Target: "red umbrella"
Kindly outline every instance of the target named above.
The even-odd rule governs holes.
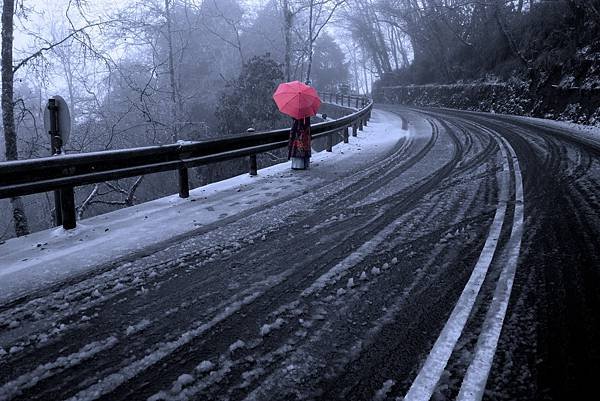
[[[273,96],[273,98],[281,112],[296,119],[315,116],[321,104],[321,101],[316,90],[309,86],[298,81],[283,83],[279,85]]]

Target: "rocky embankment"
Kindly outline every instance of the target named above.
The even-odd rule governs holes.
[[[389,103],[422,106],[441,107],[539,117],[591,125],[600,125],[600,88],[596,87],[551,85],[533,90],[528,83],[516,80],[511,82],[477,83],[468,83],[441,85],[418,85],[379,87],[374,92],[374,97],[376,101]]]

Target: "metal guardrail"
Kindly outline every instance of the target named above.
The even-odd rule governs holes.
[[[179,196],[186,199],[189,195],[188,168],[253,155],[288,146],[289,128],[257,133],[230,136],[214,140],[157,146],[66,155],[5,162],[0,163],[0,199],[33,194],[57,190],[61,190],[61,196],[73,199],[73,187],[148,174],[174,170],[179,171]],[[356,136],[357,130],[361,130],[370,118],[373,104],[372,100],[362,96],[338,95],[326,93],[321,95],[324,100],[328,99],[342,105],[345,99],[349,106],[355,106],[358,110],[351,114],[337,120],[320,123],[311,126],[312,138],[328,137],[327,151],[331,151],[331,136],[339,132],[343,132],[344,142],[348,143],[349,129],[352,128],[352,135]],[[62,224],[65,229],[75,228],[75,202],[62,202]]]

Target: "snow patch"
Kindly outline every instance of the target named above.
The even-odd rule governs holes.
[[[151,323],[148,319],[144,319],[137,324],[132,326],[128,326],[126,330],[126,336],[131,336],[129,335],[135,334],[142,331],[150,325]]]
[[[284,324],[286,322],[281,318],[277,318],[273,323],[269,324],[265,324],[261,327],[260,331],[260,335],[264,337],[268,335],[271,331],[280,329]]]
[[[236,342],[232,343],[229,347],[229,351],[230,353],[234,353],[236,350],[245,348],[246,347],[246,343],[245,342],[241,340],[237,340]]]
[[[391,388],[395,385],[395,381],[390,379],[383,383],[383,385],[376,393],[373,399],[373,401],[383,401],[387,398],[387,394],[390,392]]]
[[[214,369],[214,365],[211,361],[205,360],[206,361],[202,361],[196,368],[196,372],[197,371],[200,373],[205,373],[210,371]]]
[[[188,374],[181,374],[177,379],[174,385],[173,384],[172,392],[179,393],[183,388],[184,387],[194,382],[194,378],[192,375]]]

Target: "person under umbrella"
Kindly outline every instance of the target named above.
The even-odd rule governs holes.
[[[273,96],[274,99],[280,111],[292,117],[293,121],[288,144],[288,160],[292,160],[292,169],[297,170],[309,168],[311,153],[311,142],[310,117],[316,115],[321,103],[320,99],[315,89],[298,81],[280,84]]]
[[[288,146],[288,158],[292,163],[291,168],[294,170],[300,170],[309,168],[311,153],[310,117],[306,117],[301,119],[293,119]]]

